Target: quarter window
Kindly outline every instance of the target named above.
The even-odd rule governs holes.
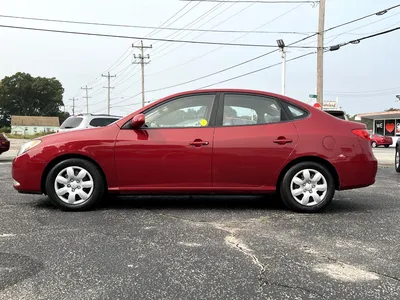
[[[215,96],[210,94],[206,94],[200,95],[187,96],[170,101],[146,113],[145,114],[146,122],[145,127],[152,128],[169,128],[196,127],[205,127],[209,126],[211,114]]]
[[[251,95],[230,94],[226,94],[224,98],[224,102],[222,122],[223,126],[253,125],[254,124],[268,124],[283,121],[283,113],[277,101],[271,98],[263,96]]]

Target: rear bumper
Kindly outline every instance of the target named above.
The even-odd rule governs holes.
[[[5,152],[9,151],[10,147],[10,142],[8,141],[4,141],[0,142],[0,154]]]
[[[375,158],[370,160],[364,159],[350,162],[336,163],[335,167],[336,167],[339,177],[339,190],[346,190],[367,187],[374,184],[376,180],[376,176],[378,167],[378,163]]]
[[[376,141],[376,142],[378,146],[385,145],[392,145],[393,143],[393,141]]]

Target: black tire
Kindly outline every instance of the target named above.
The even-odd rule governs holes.
[[[335,184],[333,176],[327,168],[323,165],[319,163],[313,162],[302,162],[293,166],[287,171],[282,180],[280,186],[280,195],[282,200],[287,207],[292,210],[299,212],[309,213],[313,213],[318,212],[324,209],[332,200],[334,196],[335,192]],[[291,192],[292,180],[301,172],[306,169],[313,170],[320,173],[323,177],[319,182],[324,179],[327,187],[325,195],[321,202],[317,203],[312,196],[312,192],[308,197],[313,199],[311,202],[311,206],[304,205],[298,202]],[[316,191],[315,186],[307,183],[307,185],[304,189],[310,188]],[[299,185],[297,189],[303,189],[303,187]],[[297,187],[297,184],[294,184],[293,187]],[[310,192],[307,191],[303,196]],[[311,174],[312,173],[316,174],[312,170]]]
[[[106,187],[105,181],[98,167],[91,162],[83,159],[75,158],[71,158],[63,161],[54,166],[50,171],[46,179],[46,192],[51,202],[57,207],[67,211],[78,211],[89,210],[91,209],[102,200],[106,190],[105,185]],[[91,190],[90,195],[87,199],[80,199],[83,203],[71,204],[65,202],[57,195],[55,185],[57,176],[68,167],[80,168],[86,171],[90,177],[85,177],[75,182],[83,183],[85,178],[88,178],[92,185],[92,189],[79,186],[74,189],[73,191],[77,190],[77,193],[83,191],[89,196],[88,190]],[[65,183],[59,184],[60,186],[67,187]],[[80,196],[73,196],[79,200]],[[64,197],[69,194],[67,191]],[[74,184],[80,184],[74,182]]]
[[[376,142],[372,142],[371,146],[374,148],[378,147],[377,146],[377,143]]]
[[[385,145],[385,148],[389,148],[390,145]]]
[[[395,157],[395,168],[396,172],[400,173],[400,145],[398,145],[396,146]]]

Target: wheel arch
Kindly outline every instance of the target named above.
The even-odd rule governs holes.
[[[312,162],[319,163],[325,166],[331,173],[334,179],[335,184],[335,188],[337,191],[340,187],[340,183],[339,176],[335,167],[328,161],[320,157],[314,156],[303,156],[305,157],[300,157],[293,160],[288,163],[281,171],[278,178],[276,186],[276,190],[278,191],[280,190],[280,186],[284,176],[289,169],[293,166],[299,163],[306,162]]]
[[[49,173],[54,166],[63,161],[69,159],[77,158],[89,161],[95,165],[99,170],[104,182],[105,186],[105,187],[106,192],[108,188],[108,185],[106,177],[104,172],[100,165],[93,159],[87,156],[80,154],[65,154],[67,155],[62,155],[55,158],[47,164],[42,174],[41,183],[41,192],[46,195],[46,180]]]

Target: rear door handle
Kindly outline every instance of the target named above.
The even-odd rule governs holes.
[[[273,141],[273,142],[277,144],[284,145],[290,143],[294,142],[293,141],[293,140],[285,138],[286,137],[278,137],[278,138]]]
[[[209,145],[209,142],[207,141],[197,140],[195,140],[191,142],[188,144],[196,147],[200,147],[205,145]]]

